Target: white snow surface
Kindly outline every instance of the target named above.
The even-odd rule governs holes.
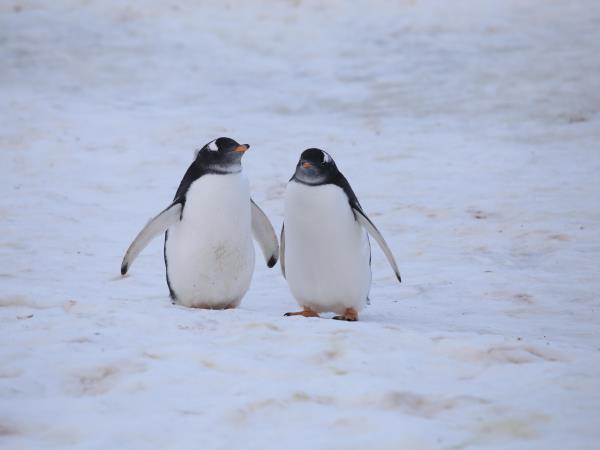
[[[0,448],[12,449],[597,449],[600,435],[600,4],[595,0],[416,1],[330,0],[188,2],[3,0],[0,4],[0,241]],[[118,276],[122,254],[145,222],[169,204],[195,150],[220,135],[252,145],[243,162],[255,200],[279,228],[282,221],[284,187],[303,148],[317,146],[330,152],[353,186],[363,206],[393,248],[404,279],[400,286],[374,244],[372,302],[356,323],[282,316],[296,306],[278,267],[269,270],[259,258],[249,292],[237,310],[209,311],[173,306],[168,298],[160,238],[142,253],[125,279]]]

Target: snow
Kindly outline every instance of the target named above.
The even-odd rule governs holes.
[[[1,198],[0,319],[0,447],[9,449],[190,449],[307,449],[594,449],[600,437],[600,271],[600,8],[595,0],[384,1],[140,2],[63,0],[53,2],[8,0],[0,4],[0,171]],[[254,198],[279,229],[283,212],[283,190],[302,149],[316,146],[328,151],[351,182],[363,206],[388,241],[400,265],[403,283],[398,285],[381,252],[374,245],[372,303],[355,323],[281,316],[297,308],[278,268],[267,269],[259,258],[250,290],[238,310],[206,311],[170,305],[159,239],[153,242],[135,262],[128,277],[121,279],[118,266],[129,243],[149,218],[167,206],[196,149],[220,135],[252,144],[243,161]]]

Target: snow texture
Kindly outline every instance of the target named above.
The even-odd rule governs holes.
[[[600,5],[596,0],[415,1],[329,0],[188,2],[3,0],[0,4],[0,168],[1,201],[0,290],[0,448],[5,449],[239,449],[597,449],[600,431]],[[318,146],[330,152],[353,186],[363,206],[394,250],[404,281],[399,286],[379,249],[374,244],[372,303],[355,323],[281,316],[297,307],[279,270],[258,259],[252,285],[238,310],[210,311],[173,306],[168,299],[160,239],[153,241],[122,280],[118,269],[125,249],[147,221],[169,204],[194,150],[220,135],[252,144],[243,161],[253,197],[278,228],[282,223],[284,187],[303,148]]]

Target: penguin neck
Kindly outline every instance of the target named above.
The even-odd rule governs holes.
[[[231,174],[240,173],[242,170],[241,162],[239,161],[233,163],[227,162],[229,163],[205,162],[201,162],[195,161],[198,165],[203,171],[207,173],[218,174]]]
[[[317,176],[319,177],[311,176],[304,176],[300,171],[296,171],[290,180],[291,181],[295,181],[299,183],[311,186],[317,186],[331,183],[331,176],[327,174],[323,176]]]

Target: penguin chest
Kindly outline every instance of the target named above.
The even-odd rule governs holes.
[[[169,284],[179,302],[188,306],[211,308],[217,308],[237,305],[249,287],[254,266],[254,250],[251,233],[251,207],[248,181],[242,173],[222,175],[204,175],[193,183],[186,194],[186,201],[183,209],[181,221],[169,229],[165,244],[165,259]]]
[[[285,252],[286,278],[293,295],[301,305],[310,307],[318,312],[327,311],[343,313],[344,309],[351,307],[358,309],[362,308],[366,302],[371,282],[370,259],[370,246],[366,232],[355,219],[346,195],[342,189],[336,185],[308,186],[291,180],[287,187],[285,197]]]

